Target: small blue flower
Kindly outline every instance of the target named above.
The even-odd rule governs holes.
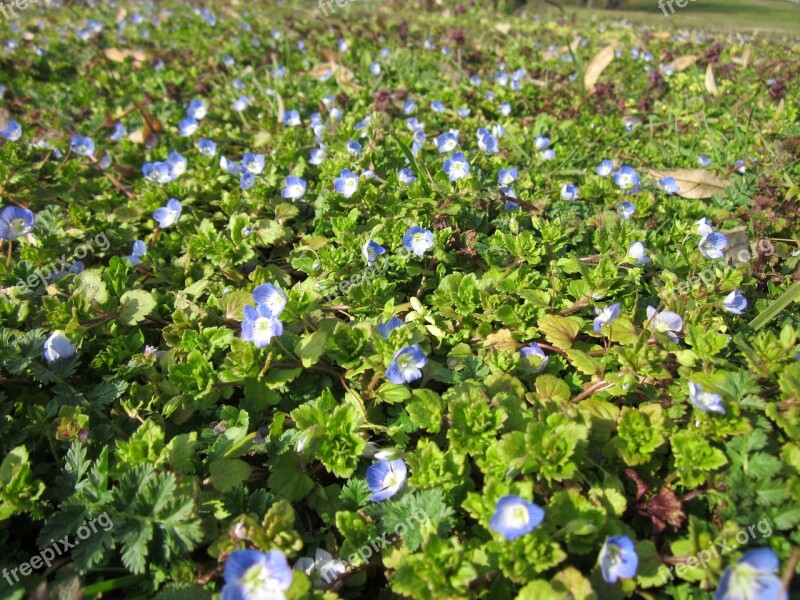
[[[398,179],[402,184],[407,185],[413,184],[416,180],[416,177],[413,172],[411,168],[402,168],[398,173]]]
[[[249,106],[249,100],[245,95],[241,95],[233,102],[232,107],[234,111],[238,112],[242,112],[246,110]]]
[[[725,415],[725,410],[723,406],[721,396],[710,392],[704,391],[700,385],[692,382],[688,383],[691,404],[698,409],[707,412],[714,412]]]
[[[35,217],[33,212],[25,208],[14,206],[7,206],[0,213],[0,239],[12,241],[27,234],[33,229],[35,222]]]
[[[165,65],[165,64],[163,60],[164,59],[158,58],[154,61],[153,66],[152,65],[153,70],[158,71],[163,69]]]
[[[369,500],[376,502],[385,500],[395,495],[403,485],[406,479],[407,473],[407,468],[403,460],[399,458],[391,461],[379,461],[367,468],[366,475],[366,481],[369,488],[373,493]]]
[[[474,86],[479,86],[482,82],[481,78],[477,75],[470,76],[469,83]]]
[[[704,155],[700,155],[698,158],[698,163],[703,167],[708,167],[712,165],[712,162],[709,157],[708,157]]]
[[[373,61],[370,65],[369,69],[372,74],[377,77],[381,74],[381,65],[377,61]]]
[[[646,311],[650,329],[658,333],[664,333],[670,337],[673,341],[678,341],[677,333],[681,331],[683,327],[683,320],[677,313],[670,311],[657,311],[653,306],[648,306]]]
[[[639,176],[633,168],[627,165],[624,165],[614,174],[613,179],[614,183],[622,190],[631,193],[639,191],[640,187],[640,180]]]
[[[362,247],[362,254],[368,265],[372,264],[377,260],[378,256],[385,253],[385,248],[373,240],[368,240]]]
[[[226,156],[221,156],[219,164],[222,169],[227,173],[233,175],[239,175],[243,172],[243,168],[240,162],[236,162],[229,160]]]
[[[745,599],[762,600],[788,600],[789,597],[783,585],[780,577],[776,574],[780,565],[778,558],[772,549],[767,547],[751,549],[743,555],[734,566],[727,568],[721,577],[715,600],[741,600]]]
[[[223,573],[225,584],[222,590],[221,600],[255,600],[259,599],[278,600],[284,600],[286,591],[291,587],[293,573],[284,554],[279,550],[271,550],[265,553],[257,550],[236,550],[228,556]]]
[[[535,138],[534,144],[536,149],[542,151],[550,147],[551,141],[549,138],[543,135],[540,135]]]
[[[503,125],[499,124],[494,124],[492,127],[492,135],[499,139],[505,135],[506,131],[505,127]]]
[[[193,118],[189,117],[179,122],[178,126],[179,134],[183,137],[188,137],[192,135],[197,131],[198,127],[198,122]]]
[[[615,583],[619,578],[630,579],[636,576],[638,565],[638,557],[634,543],[629,537],[621,535],[608,538],[599,553],[598,560],[603,578],[608,583]]]
[[[455,149],[458,144],[458,134],[451,131],[440,135],[436,140],[437,145],[440,153],[445,153],[450,152]]]
[[[517,167],[512,167],[508,169],[501,169],[498,175],[498,184],[501,186],[507,186],[511,184],[516,180],[518,173]]]
[[[569,183],[562,185],[561,192],[561,199],[568,201],[573,201],[579,198],[579,193],[578,188],[576,185]]]
[[[166,162],[172,171],[174,178],[177,178],[185,172],[188,164],[186,158],[184,157],[176,151],[171,151],[168,156]]]
[[[214,141],[207,139],[200,139],[197,144],[198,151],[202,154],[207,157],[213,157],[216,153],[217,149],[217,145]]]
[[[144,242],[140,240],[136,240],[133,245],[131,255],[123,257],[133,266],[137,266],[141,262],[141,258],[146,254],[146,246]]]
[[[362,146],[358,141],[354,140],[349,140],[347,144],[347,148],[348,152],[351,156],[358,157],[362,156]]]
[[[422,377],[421,369],[427,364],[428,360],[418,343],[401,349],[396,352],[386,371],[386,376],[391,382],[399,385],[409,383]]]
[[[265,304],[259,303],[254,309],[251,305],[244,306],[244,315],[245,319],[242,324],[242,340],[253,342],[257,348],[263,348],[269,345],[272,337],[279,336],[283,334],[283,325],[273,313],[271,309]]]
[[[594,320],[594,332],[600,333],[603,325],[610,324],[619,317],[620,303],[616,303],[601,310],[602,309],[595,308],[596,317]]]
[[[315,148],[310,151],[309,164],[318,165],[322,163],[325,157],[325,153],[324,149],[320,148]]]
[[[172,225],[177,222],[181,214],[182,208],[181,203],[173,198],[169,199],[165,207],[158,208],[153,214],[153,218],[158,221],[159,227],[163,229]]]
[[[89,157],[94,155],[95,147],[93,140],[89,137],[76,135],[71,138],[70,142],[72,150],[76,155]]]
[[[269,309],[271,315],[277,318],[283,311],[287,303],[286,294],[279,288],[272,284],[262,284],[253,289],[253,299],[258,305],[262,305]]]
[[[613,172],[614,168],[613,162],[609,159],[605,159],[596,168],[596,172],[599,176],[603,177],[607,177]]]
[[[412,226],[407,231],[403,238],[403,244],[406,249],[418,256],[423,256],[426,251],[434,246],[434,238],[433,234],[430,230],[422,228],[418,226]]]
[[[469,164],[464,156],[462,152],[456,152],[443,162],[443,170],[448,176],[451,182],[464,178],[469,174],[470,168]]]
[[[409,99],[404,102],[403,109],[404,114],[409,115],[413,114],[416,110],[416,103],[411,99]]]
[[[60,331],[55,331],[47,338],[43,345],[45,359],[49,362],[57,361],[61,359],[68,358],[74,355],[76,351],[75,347],[67,337]]]
[[[233,79],[232,84],[233,88],[238,91],[242,91],[246,88],[245,84],[239,79]]]
[[[723,308],[728,312],[737,315],[742,315],[748,304],[747,299],[737,290],[735,290],[728,294],[723,300]]]
[[[200,99],[192,99],[189,104],[186,110],[187,116],[198,121],[203,119],[207,113],[207,109],[205,103]]]
[[[658,183],[660,188],[666,193],[671,195],[680,191],[680,188],[676,181],[674,177],[669,176],[659,179]]]
[[[299,113],[297,110],[290,110],[285,112],[283,125],[288,126],[297,126],[301,125],[301,121]]]
[[[255,185],[255,176],[249,172],[244,169],[240,174],[240,189],[243,191],[247,190],[251,188]]]
[[[442,113],[445,111],[445,107],[441,101],[435,100],[430,105],[432,110],[437,113]]]
[[[509,75],[502,71],[495,74],[494,79],[496,84],[503,87],[507,86],[509,79]]]
[[[118,122],[114,124],[114,128],[108,139],[114,142],[120,142],[127,132],[125,126],[121,123]]]
[[[531,366],[535,367],[534,373],[538,373],[544,370],[547,366],[549,362],[549,358],[541,347],[535,342],[531,342],[528,346],[524,347],[520,350],[520,354],[527,362]]]
[[[728,246],[728,241],[725,235],[720,233],[712,232],[704,236],[699,243],[698,247],[701,254],[707,258],[714,259],[718,259],[724,257],[724,251]]]
[[[746,172],[746,168],[745,161],[741,159],[735,161],[734,167],[737,172],[741,174],[743,174]]]
[[[490,529],[501,534],[507,541],[512,541],[532,531],[542,523],[545,515],[544,510],[536,504],[528,502],[516,495],[508,495],[502,497],[497,501],[494,513],[489,522]]]
[[[498,139],[487,130],[483,128],[479,128],[477,132],[478,144],[480,150],[486,153],[496,153],[499,149]]]
[[[632,217],[635,212],[635,207],[632,203],[628,202],[623,202],[617,205],[617,212],[623,219],[628,220]]]
[[[504,116],[508,116],[511,112],[512,108],[509,102],[502,102],[498,108],[499,113]]]
[[[265,159],[263,154],[255,154],[247,151],[243,156],[241,163],[243,168],[251,174],[256,175],[260,174],[263,170],[265,165]]]
[[[342,169],[339,177],[334,180],[334,188],[337,192],[342,194],[346,198],[350,198],[358,189],[358,177],[351,171],[347,169]]]
[[[162,162],[158,162],[148,163],[144,163],[142,167],[143,174],[146,180],[155,183],[162,184],[170,182],[174,180],[176,176],[170,164],[166,162]]]
[[[397,317],[391,317],[386,323],[380,324],[377,326],[379,332],[384,339],[387,339],[392,331],[397,328],[404,325],[403,321]]]
[[[634,259],[636,265],[646,264],[651,262],[651,260],[646,254],[646,249],[644,243],[640,241],[636,241],[629,246],[628,253],[628,257]]]
[[[457,113],[460,117],[464,118],[468,117],[471,113],[470,109],[466,107],[462,107],[462,108],[457,109]]]
[[[234,58],[230,55],[224,55],[222,59],[224,65],[229,68],[234,66],[235,62]]]
[[[514,191],[514,190],[508,187],[500,187],[499,190],[505,197],[504,208],[506,212],[510,212],[519,209],[519,203],[511,199],[519,199]]]
[[[295,199],[296,200],[301,198],[304,196],[306,189],[306,181],[296,176],[290,175],[285,178],[284,183],[284,187],[281,191],[281,196],[285,198]]]
[[[549,148],[541,152],[541,155],[542,159],[547,161],[554,160],[556,155],[555,150],[551,148]]]

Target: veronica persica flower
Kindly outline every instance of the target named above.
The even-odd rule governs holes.
[[[187,116],[198,121],[203,119],[207,113],[207,109],[205,103],[200,99],[192,99],[189,103],[186,112]]]
[[[9,119],[4,127],[0,131],[0,137],[12,142],[16,141],[20,138],[22,134],[22,130],[20,125],[13,119]]]
[[[603,177],[607,177],[613,172],[614,168],[613,162],[609,159],[605,159],[596,168],[596,172],[599,176]]]
[[[538,135],[535,139],[534,145],[537,150],[545,150],[551,145],[551,140],[547,137],[543,135]]]
[[[470,84],[474,86],[478,86],[480,85],[482,80],[479,76],[475,75],[474,75],[470,77],[469,82]]]
[[[457,109],[457,113],[460,117],[465,118],[469,116],[471,112],[471,110],[470,109],[466,107],[462,107],[462,108]]]
[[[241,175],[243,168],[240,162],[231,161],[226,156],[221,156],[219,164],[222,169],[227,173],[233,175]]]
[[[541,152],[541,156],[543,160],[554,160],[556,155],[555,150],[551,148],[550,148]]]
[[[649,263],[652,261],[646,254],[646,249],[643,242],[638,241],[631,244],[628,250],[628,256],[633,259],[637,265]]]
[[[285,178],[284,183],[284,187],[281,191],[282,197],[298,200],[304,196],[306,189],[306,181],[296,176],[290,175]]]
[[[562,186],[561,191],[561,199],[568,201],[573,201],[579,198],[579,194],[578,187],[571,183],[567,183]]]
[[[725,414],[721,396],[710,392],[704,391],[700,385],[689,381],[688,387],[689,387],[690,400],[693,406],[700,410],[707,412],[715,412],[721,414]]]
[[[297,126],[301,125],[301,121],[299,113],[297,110],[290,110],[285,113],[284,118],[284,126]]]
[[[310,153],[309,164],[318,165],[322,163],[325,157],[324,149],[321,148],[311,149]]]
[[[735,290],[728,294],[723,300],[723,306],[726,311],[733,314],[741,315],[746,308],[748,303],[746,298],[737,290]]]
[[[403,109],[404,114],[409,115],[414,113],[416,109],[416,103],[411,99],[409,99],[404,102]]]
[[[538,373],[545,369],[549,362],[549,358],[541,347],[535,342],[531,342],[528,346],[524,347],[520,350],[520,355],[535,367],[534,373]]]
[[[599,553],[598,560],[603,578],[608,583],[615,583],[619,578],[628,579],[635,577],[638,566],[638,556],[636,552],[634,543],[629,537],[621,535],[608,538]]]
[[[545,515],[544,510],[536,504],[528,502],[516,495],[508,495],[502,497],[497,501],[494,514],[490,519],[489,525],[490,529],[501,534],[507,541],[512,541],[532,531],[542,523]]]
[[[451,152],[458,144],[458,135],[451,132],[447,132],[440,135],[436,140],[437,146],[440,153],[444,153]]]
[[[413,253],[418,256],[423,256],[426,251],[434,246],[434,238],[433,234],[430,230],[422,228],[418,226],[412,226],[407,231],[403,238],[403,244],[405,249]]]
[[[619,314],[620,304],[617,303],[602,309],[595,308],[596,317],[594,320],[594,332],[600,333],[603,325],[606,325],[611,323],[618,318]]]
[[[131,255],[123,257],[133,266],[137,266],[141,262],[141,258],[146,254],[146,246],[144,242],[140,240],[137,240],[133,243]]]
[[[254,309],[251,305],[244,306],[244,315],[245,319],[242,324],[242,339],[246,341],[252,341],[257,348],[263,348],[269,345],[273,336],[280,336],[283,332],[283,326],[271,309],[267,304],[259,303]]]
[[[251,188],[255,183],[255,179],[254,175],[246,171],[242,171],[240,174],[240,190],[244,191]]]
[[[211,140],[207,139],[202,139],[197,142],[198,151],[202,154],[207,157],[212,157],[216,154],[217,146],[215,142]]]
[[[444,172],[448,175],[450,181],[455,181],[465,177],[469,174],[470,167],[463,153],[457,152],[444,161],[443,168]]]
[[[233,110],[237,112],[242,112],[248,108],[249,104],[249,100],[246,96],[242,95],[235,100],[232,105]]]
[[[158,221],[159,227],[163,229],[172,225],[177,222],[180,216],[182,209],[181,203],[174,198],[169,200],[165,206],[157,209],[153,214],[153,218]]]
[[[314,558],[308,557],[303,557],[297,560],[292,569],[305,572],[312,580],[314,587],[321,588],[326,586],[345,573],[348,565],[345,561],[333,558],[333,556],[322,548],[317,548],[315,552]]]
[[[499,151],[499,146],[497,138],[484,128],[480,128],[477,133],[478,139],[478,145],[481,151],[488,153],[495,153]]]
[[[735,565],[726,569],[721,577],[715,600],[788,600],[788,595],[777,572],[780,566],[779,561],[773,550],[767,547],[751,549],[743,555]]]
[[[720,233],[712,232],[704,236],[699,243],[698,247],[702,255],[708,258],[717,259],[724,257],[724,251],[728,246],[728,242],[727,237]]]
[[[166,161],[172,170],[175,178],[176,178],[185,173],[188,164],[186,158],[174,150],[169,153]]]
[[[405,324],[403,321],[397,317],[392,317],[385,323],[377,325],[378,330],[384,339],[388,338],[389,334],[395,329]]]
[[[394,383],[399,385],[411,382],[421,378],[422,374],[421,370],[428,361],[419,344],[415,344],[404,348],[397,351],[389,365],[386,372],[387,379]]]
[[[370,65],[369,69],[372,74],[377,77],[381,74],[381,68],[380,64],[376,61],[373,61]]]
[[[368,265],[372,264],[377,260],[378,256],[385,253],[385,248],[373,240],[368,240],[362,247],[362,254]]]
[[[635,213],[635,207],[632,203],[628,202],[624,202],[617,205],[617,211],[620,216],[625,220],[629,220],[631,216]]]
[[[713,232],[713,228],[707,223],[706,218],[702,218],[695,222],[695,230],[700,236],[705,237]]]
[[[263,171],[265,164],[265,159],[263,154],[256,154],[248,152],[243,155],[242,162],[243,168],[253,175],[258,175]]]
[[[193,118],[189,117],[179,122],[178,126],[179,134],[183,137],[188,137],[192,135],[197,131],[198,127],[198,122]]]
[[[498,112],[502,115],[504,116],[508,116],[511,112],[512,108],[509,102],[502,102],[498,108]]]
[[[347,169],[342,169],[339,177],[334,180],[334,188],[337,192],[342,194],[346,198],[350,197],[358,190],[358,177],[351,171]]]
[[[170,164],[158,161],[160,162],[144,163],[141,169],[146,180],[155,183],[162,184],[170,182],[174,180],[176,176]]]
[[[348,153],[352,156],[356,157],[360,157],[362,153],[362,146],[358,141],[354,140],[349,140],[347,144]]]
[[[734,167],[737,172],[741,174],[743,174],[746,172],[746,168],[745,161],[741,159],[736,161]]]
[[[657,311],[653,306],[648,306],[646,311],[650,329],[658,333],[665,333],[674,341],[678,341],[678,337],[676,334],[682,330],[683,326],[682,318],[677,313],[670,311]]]
[[[230,554],[226,562],[223,573],[225,583],[221,595],[221,600],[284,600],[286,591],[291,587],[292,577],[292,571],[283,552],[279,550],[271,550],[265,553],[257,550],[236,550]]]
[[[398,173],[398,180],[401,184],[408,185],[412,184],[416,181],[416,177],[413,172],[411,168],[402,168]]]
[[[676,193],[681,190],[674,177],[669,176],[659,179],[658,183],[660,188],[666,193],[671,195]]]
[[[516,167],[512,167],[508,169],[501,169],[498,175],[498,184],[502,186],[507,186],[511,184],[516,180],[518,174],[518,170]]]
[[[407,474],[407,469],[402,459],[399,458],[391,461],[380,461],[375,463],[368,468],[366,472],[366,481],[369,488],[373,493],[369,500],[376,502],[385,500],[395,495],[400,489],[405,481]]]
[[[627,165],[624,165],[614,174],[613,179],[614,183],[622,190],[631,193],[638,191],[640,188],[640,180],[639,176],[633,168]]]
[[[700,155],[698,158],[698,163],[703,167],[707,167],[711,166],[712,162],[708,157],[704,155]]]
[[[34,213],[28,209],[15,206],[7,206],[0,213],[0,239],[12,241],[19,237],[28,234],[33,228],[35,221]]]
[[[270,311],[273,316],[278,317],[283,311],[287,303],[286,294],[279,288],[272,284],[263,284],[256,287],[253,292],[253,298],[257,304],[266,306]]]
[[[430,106],[433,111],[437,113],[442,113],[445,111],[445,107],[441,101],[436,100],[432,102]]]
[[[70,144],[73,152],[80,156],[87,156],[85,157],[93,156],[95,151],[95,146],[93,140],[89,137],[76,135],[71,137]]]
[[[43,345],[45,359],[49,362],[53,362],[64,358],[68,358],[74,355],[76,351],[75,347],[65,335],[60,331],[55,331],[47,338]]]

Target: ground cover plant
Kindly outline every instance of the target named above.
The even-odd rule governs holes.
[[[281,5],[105,2],[92,7],[31,5],[0,26],[0,284],[0,598],[315,598],[774,599],[800,596],[800,346],[798,342],[800,147],[798,40],[790,37],[631,26],[613,19],[547,19],[455,5],[429,13],[415,5]]]

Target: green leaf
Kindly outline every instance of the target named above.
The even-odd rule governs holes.
[[[217,490],[223,492],[242,485],[249,477],[252,471],[252,467],[241,459],[221,459],[211,463],[209,466],[211,484]]]
[[[548,341],[558,348],[565,350],[571,348],[573,341],[580,330],[580,320],[573,317],[564,317],[557,315],[545,315],[540,318],[538,323],[540,331],[544,334]]]
[[[133,290],[122,295],[121,299],[121,312],[118,320],[123,324],[128,325],[134,325],[140,322],[155,309],[157,305],[156,301],[149,292],[142,290]]]

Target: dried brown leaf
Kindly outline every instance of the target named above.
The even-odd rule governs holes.
[[[587,66],[584,76],[584,82],[586,90],[589,94],[594,93],[597,81],[602,73],[614,59],[614,53],[615,49],[613,43],[599,51],[592,59]]]
[[[698,55],[687,55],[675,59],[668,64],[676,72],[681,72],[687,69],[697,61],[699,57]]]
[[[706,70],[705,79],[705,86],[708,92],[714,95],[718,95],[718,90],[712,65],[713,64],[709,63]]]
[[[704,169],[661,169],[647,168],[648,174],[657,179],[672,176],[680,188],[676,195],[689,199],[702,199],[709,198],[716,194],[722,194],[727,186],[732,185],[732,183]]]

